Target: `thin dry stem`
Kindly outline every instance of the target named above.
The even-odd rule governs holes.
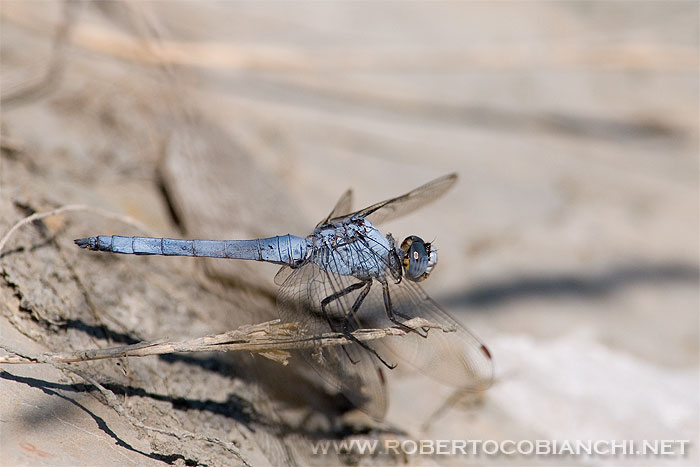
[[[61,363],[70,363],[93,360],[127,357],[136,357],[183,352],[209,352],[246,351],[257,353],[286,365],[289,357],[288,350],[314,348],[348,344],[352,341],[340,333],[328,333],[316,336],[306,336],[298,334],[296,323],[281,323],[279,319],[258,324],[246,326],[220,334],[179,341],[167,341],[163,339],[141,342],[136,344],[102,349],[92,349],[61,353],[46,353],[32,357],[27,357],[5,349],[15,355],[0,356],[0,364]],[[379,339],[389,336],[403,336],[408,331],[395,327],[382,329],[360,329],[352,333],[357,340],[364,341]],[[415,318],[403,323],[410,328],[435,328],[447,332],[451,331],[420,318]]]

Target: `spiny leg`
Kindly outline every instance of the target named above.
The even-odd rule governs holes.
[[[415,329],[407,326],[403,323],[398,321],[394,315],[397,315],[405,320],[409,320],[409,317],[397,311],[393,310],[390,293],[386,279],[380,280],[382,284],[385,309],[387,316],[390,321],[398,326],[402,329],[407,332],[414,332],[423,338],[427,338],[427,332],[424,334],[420,332],[417,328]]]
[[[365,287],[355,301],[351,309],[344,317],[341,331],[345,337],[359,345],[374,355],[385,365],[389,368],[393,369],[396,365],[390,365],[372,348],[352,335],[348,328],[348,320],[349,316],[354,316],[356,311],[358,310],[369,291],[371,286],[371,279],[366,281],[362,281],[351,285],[340,291],[336,292],[322,300],[321,305],[322,312],[332,331],[338,332],[333,325],[326,309],[330,303],[341,298],[346,295],[360,288]],[[356,365],[359,362],[352,359],[345,346],[341,346],[351,362]]]
[[[372,280],[366,281],[366,286],[356,299],[350,311],[346,315],[343,322],[343,334],[348,338],[361,346],[371,353],[385,365],[390,369],[396,368],[396,364],[390,364],[383,359],[376,351],[376,350],[367,344],[359,340],[353,335],[351,333],[348,327],[350,318],[356,318],[356,313],[369,292],[372,284]]]
[[[334,293],[329,296],[325,298],[321,301],[321,309],[322,313],[328,324],[331,331],[335,332],[339,332],[333,324],[329,315],[325,307],[332,302],[339,299],[344,296],[364,286],[366,284],[363,282],[359,282],[349,286],[344,289]],[[351,358],[344,346],[341,346],[351,362],[354,364],[359,363]],[[344,330],[342,334],[345,334]]]
[[[424,332],[422,333],[418,329],[411,328],[398,321],[394,316],[395,315],[400,317],[407,321],[411,319],[410,317],[393,308],[387,280],[383,277],[377,277],[377,280],[382,284],[384,301],[386,313],[390,321],[402,329],[407,332],[414,332],[423,338],[427,338],[428,329],[424,328],[419,328]],[[393,248],[391,252],[394,263],[393,267],[389,262],[383,262],[383,263],[391,273],[393,277],[398,277],[399,282],[401,275],[401,262]],[[367,239],[363,237],[362,241],[367,248],[371,248]],[[392,244],[393,244],[393,237],[389,237]],[[394,275],[394,268],[399,268]]]

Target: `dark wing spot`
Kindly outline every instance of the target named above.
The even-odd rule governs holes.
[[[489,350],[488,351],[487,347],[482,344],[481,347],[482,352],[490,359],[492,359],[492,357]]]

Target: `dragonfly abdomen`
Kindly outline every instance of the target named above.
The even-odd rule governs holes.
[[[289,265],[296,265],[305,258],[307,249],[306,240],[292,235],[274,237],[250,240],[188,240],[165,238],[113,236],[98,236],[74,240],[78,246],[92,250],[125,254],[148,255],[183,256],[206,257],[253,260]]]

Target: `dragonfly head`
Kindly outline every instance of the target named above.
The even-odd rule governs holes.
[[[420,237],[414,236],[409,236],[402,242],[401,247],[404,253],[403,258],[403,267],[407,278],[413,281],[418,282],[427,278],[437,263],[437,251],[431,247],[431,244],[423,241]]]

